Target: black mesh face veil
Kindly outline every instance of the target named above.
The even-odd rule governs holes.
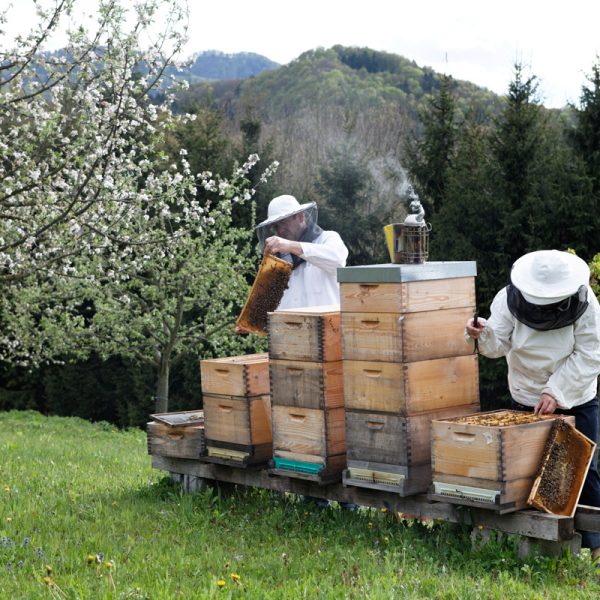
[[[265,243],[266,239],[272,236],[286,237],[278,231],[278,224],[280,224],[288,218],[292,217],[301,213],[304,217],[304,226],[298,238],[292,241],[307,242],[312,242],[322,233],[322,229],[317,225],[318,215],[318,209],[315,203],[304,209],[265,225],[259,224],[256,228],[261,253],[264,251]],[[305,261],[298,256],[288,254],[277,256],[292,263],[296,267]]]
[[[535,330],[544,331],[556,330],[572,324],[582,315],[588,306],[587,293],[587,286],[582,285],[575,294],[559,302],[545,305],[538,305],[528,302],[514,285],[510,284],[507,287],[507,301],[510,312],[517,320]]]

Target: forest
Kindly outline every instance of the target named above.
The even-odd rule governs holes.
[[[174,28],[161,34],[149,50],[139,50],[144,20],[131,30],[113,3],[104,3],[97,29],[73,31],[64,55],[44,54],[43,44],[66,8],[60,2],[0,60],[0,410],[33,409],[52,415],[72,415],[125,427],[144,425],[149,413],[201,407],[199,359],[266,350],[265,338],[235,335],[233,325],[249,290],[259,259],[253,226],[264,217],[268,200],[281,193],[292,193],[303,202],[317,201],[321,226],[337,230],[350,249],[349,266],[387,262],[383,225],[404,218],[409,184],[417,191],[432,227],[430,260],[476,260],[479,314],[486,317],[495,292],[506,283],[511,264],[525,252],[543,248],[570,249],[591,264],[593,275],[600,273],[600,60],[590,56],[590,71],[577,104],[553,111],[543,107],[538,78],[519,63],[502,96],[420,66],[403,57],[362,48],[311,49],[289,64],[243,79],[190,82],[170,66],[182,43],[177,28],[181,15],[171,4],[149,4],[147,19],[163,19]],[[480,359],[482,408],[500,407],[508,400],[502,362]],[[167,20],[159,11],[172,10]]]

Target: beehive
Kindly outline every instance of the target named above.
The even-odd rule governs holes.
[[[345,484],[391,490],[404,496],[426,491],[431,483],[430,423],[431,419],[471,413],[479,409],[478,368],[477,358],[463,339],[464,325],[475,309],[475,263],[469,262],[373,265],[362,267],[350,267],[338,270],[341,292],[342,334],[348,468],[343,475]]]
[[[311,308],[276,311],[269,314],[269,345],[273,440],[272,472],[276,474],[311,479],[320,483],[326,483],[340,478],[345,464],[345,439],[343,373],[341,355],[340,316],[339,307],[319,306]]]
[[[501,410],[482,413],[471,416],[432,421],[431,443],[433,483],[430,496],[434,498],[456,503],[491,508],[501,513],[513,511],[525,507],[541,460],[548,435],[556,418],[563,418],[574,424],[574,417],[558,417],[554,415],[539,415],[516,411]]]
[[[204,419],[202,410],[188,411],[166,413],[158,413],[150,416],[154,419],[147,424],[147,434],[148,454],[179,458],[197,459],[203,454],[205,446],[204,441]]]
[[[267,353],[262,353],[213,359],[201,360],[201,379],[204,405],[205,449],[204,460],[240,466],[245,466],[264,463],[271,458],[272,446],[269,371],[269,361]]]

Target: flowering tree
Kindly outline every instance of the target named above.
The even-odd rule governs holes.
[[[169,100],[158,106],[148,100],[151,90],[160,86],[169,63],[184,39],[178,29],[184,14],[177,0],[145,0],[135,4],[135,22],[128,30],[124,4],[116,0],[100,0],[97,28],[91,33],[82,28],[72,30],[64,52],[45,53],[42,46],[73,6],[73,0],[57,0],[52,11],[38,10],[40,26],[16,42],[16,48],[0,57],[0,360],[29,365],[43,360],[81,356],[93,349],[105,355],[122,354],[153,362],[158,366],[157,410],[167,410],[169,364],[184,344],[203,337],[218,345],[219,337],[247,290],[244,276],[252,264],[253,250],[248,231],[231,228],[231,209],[236,203],[250,201],[253,194],[246,176],[259,159],[254,155],[227,180],[208,173],[192,173],[182,150],[179,162],[173,163],[162,149],[165,135],[176,122],[192,116],[171,114]],[[150,23],[159,19],[168,25],[148,50],[140,51],[140,38],[147,35]],[[276,164],[261,176],[266,179]]]

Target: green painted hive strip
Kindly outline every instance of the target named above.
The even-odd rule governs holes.
[[[317,474],[323,467],[323,465],[319,463],[312,463],[287,459],[280,457],[274,457],[274,463],[276,468],[281,469],[312,474]]]

